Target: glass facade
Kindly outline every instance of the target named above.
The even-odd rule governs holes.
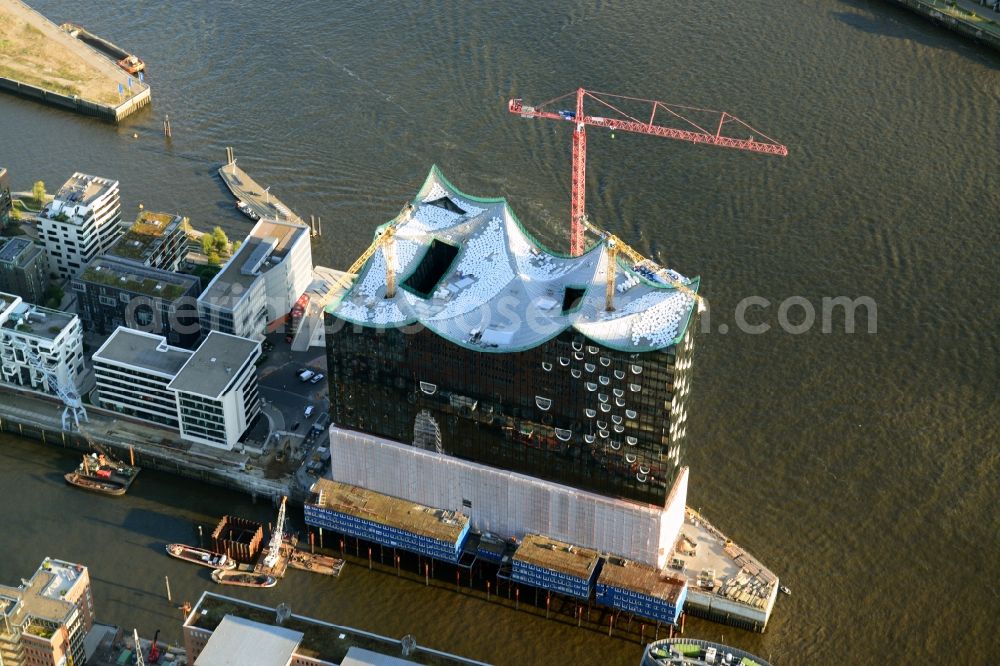
[[[653,352],[626,353],[598,345],[571,329],[535,348],[520,352],[492,353],[467,350],[421,328],[418,332],[345,325],[328,315],[327,347],[332,419],[337,425],[597,493],[663,506],[680,464],[680,442],[684,438],[692,343],[690,329],[680,344]]]

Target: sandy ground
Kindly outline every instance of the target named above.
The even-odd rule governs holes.
[[[108,59],[101,56],[45,19],[22,3],[15,0],[0,0],[0,76],[14,79],[64,94],[76,95],[89,100],[113,105],[119,103],[118,83],[127,83],[128,75]]]

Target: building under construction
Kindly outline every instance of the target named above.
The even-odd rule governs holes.
[[[211,535],[211,543],[213,552],[222,553],[238,562],[249,563],[254,561],[259,553],[264,536],[262,524],[243,518],[231,516],[224,516],[213,531]]]
[[[512,99],[509,110],[524,117],[573,122],[573,196],[570,256],[553,252],[533,239],[504,199],[470,196],[455,188],[436,167],[400,214],[377,230],[373,244],[348,271],[357,278],[326,307],[328,369],[331,407],[331,465],[333,480],[418,505],[463,513],[476,533],[522,540],[509,572],[513,580],[574,597],[592,598],[602,561],[616,562],[601,586],[602,601],[610,606],[675,623],[694,580],[710,594],[696,604],[703,614],[730,617],[731,604],[721,611],[711,590],[731,589],[726,599],[747,607],[734,613],[748,628],[763,629],[777,593],[777,579],[754,561],[752,572],[712,559],[723,550],[719,535],[686,514],[688,469],[682,464],[692,363],[693,321],[700,306],[699,281],[658,265],[589,222],[584,212],[586,125],[782,156],[788,150],[727,113],[714,116],[711,133],[694,123],[681,130],[655,124],[656,113],[670,106],[652,100],[649,122],[586,115],[583,100],[592,98],[622,115],[607,96],[576,90],[576,110],[547,110]],[[723,127],[749,130],[748,138],[723,134]],[[588,247],[583,234],[595,231],[598,240]],[[676,108],[660,117],[684,118]],[[696,560],[704,567],[696,573],[687,568]],[[678,543],[694,549],[678,555]],[[661,572],[670,566],[679,578]]]

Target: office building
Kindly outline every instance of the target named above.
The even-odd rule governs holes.
[[[79,277],[72,279],[71,287],[78,295],[80,316],[85,327],[102,335],[111,334],[119,325],[164,336],[170,344],[192,349],[202,337],[197,308],[197,300],[201,287],[200,280],[195,276],[147,266],[137,261],[109,254],[91,261]]]
[[[84,369],[82,330],[79,318],[74,314],[45,308],[25,302],[18,296],[0,292],[0,376],[4,382],[47,393],[58,393],[52,382],[75,391]]]
[[[88,569],[84,566],[47,558],[33,575],[18,586],[0,585],[0,665],[5,666],[62,666],[85,663],[84,640],[94,623],[94,610]]]
[[[10,238],[0,238],[0,290],[20,296],[30,302],[37,303],[44,302],[49,283],[49,268],[44,249],[22,236]]]
[[[145,266],[170,271],[176,271],[187,252],[188,240],[184,227],[188,219],[178,215],[142,211],[132,225],[123,234],[110,250],[108,254],[139,263]]]
[[[76,173],[60,189],[53,199],[37,217],[37,226],[40,240],[44,245],[49,259],[50,271],[59,277],[68,279],[77,276],[92,259],[107,252],[122,234],[121,217],[121,207],[118,181]]]
[[[258,338],[282,325],[300,296],[312,282],[312,261],[309,229],[304,225],[288,221],[265,218],[257,222],[239,249],[209,284],[199,298],[198,305],[202,328],[245,337]]]
[[[693,342],[690,327],[698,282],[647,261],[628,262],[602,239],[580,258],[552,254],[529,235],[504,200],[474,198],[460,193],[434,168],[410,208],[393,222],[396,294],[387,299],[386,246],[373,252],[350,290],[328,309],[327,346],[333,435],[331,439],[334,479],[423,504],[468,512],[475,528],[518,537],[534,533],[663,567],[682,521],[688,476],[681,462]],[[607,308],[609,264],[613,259],[612,310]],[[373,462],[402,472],[379,478]]]
[[[402,666],[409,664],[431,664],[442,666],[482,665],[482,663],[420,646],[410,637],[398,640],[294,614],[286,604],[273,608],[205,591],[182,624],[183,639],[188,665],[197,666]]]
[[[256,362],[260,355],[260,344],[255,341],[212,331],[195,351],[170,346],[162,336],[119,327],[92,357],[99,396],[102,406],[133,417],[177,429],[182,439],[228,450],[234,447],[261,411],[257,385]]]

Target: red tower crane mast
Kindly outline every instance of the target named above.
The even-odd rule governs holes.
[[[658,101],[594,92],[580,88],[575,91],[536,106],[526,106],[521,98],[509,100],[509,111],[527,118],[542,118],[574,122],[572,150],[572,185],[570,250],[571,256],[580,256],[584,252],[586,164],[586,125],[651,135],[772,155],[787,156],[788,149],[729,113],[670,104]],[[583,102],[588,98],[601,105],[606,116],[586,115]],[[626,105],[649,109],[649,120],[643,120],[621,108]],[[575,110],[559,109],[559,103],[575,94],[576,98]],[[724,128],[737,127],[745,136],[741,138],[722,133]]]

